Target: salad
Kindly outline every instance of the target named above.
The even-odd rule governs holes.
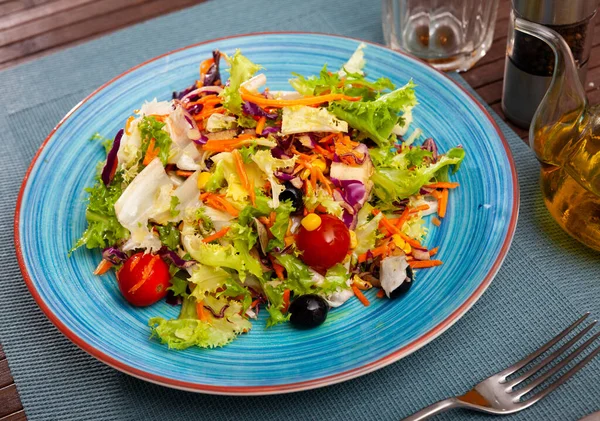
[[[119,288],[126,300],[136,306],[147,306],[165,298],[173,305],[181,305],[179,318],[168,320],[158,314],[149,320],[151,335],[174,349],[223,346],[250,329],[260,310],[268,312],[267,327],[287,322],[303,329],[323,324],[330,309],[356,299],[367,307],[373,299],[395,299],[406,294],[415,279],[415,270],[442,265],[436,258],[437,248],[429,249],[422,244],[427,234],[425,217],[438,226],[446,213],[449,195],[459,184],[448,179],[459,167],[466,152],[459,146],[442,153],[432,138],[423,139],[422,129],[409,127],[417,101],[412,80],[398,89],[389,79],[368,80],[364,72],[364,47],[362,43],[341,70],[329,70],[326,64],[317,76],[292,75],[290,91],[269,90],[262,68],[237,51],[231,56],[216,51],[200,64],[199,79],[183,91],[173,93],[173,100],[146,102],[130,116],[114,138],[103,141],[108,157],[98,165],[96,184],[88,188],[87,229],[71,251],[83,246],[102,250],[102,259],[94,273],[100,275],[115,269]],[[222,79],[223,64],[229,65],[229,79]],[[372,287],[379,292],[365,294]]]

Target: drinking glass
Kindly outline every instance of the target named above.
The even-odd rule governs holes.
[[[498,0],[383,0],[382,8],[383,30],[386,44],[394,49],[398,49],[421,58],[436,68],[443,71],[466,71],[485,55],[492,43],[497,11]]]

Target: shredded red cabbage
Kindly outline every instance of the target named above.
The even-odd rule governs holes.
[[[266,136],[269,134],[275,134],[279,132],[281,128],[277,127],[265,127],[262,132],[261,134],[262,136]]]
[[[438,150],[437,146],[435,142],[432,138],[427,138],[424,142],[422,146],[422,149],[432,152],[432,158],[434,163],[437,162],[438,154]]]
[[[195,90],[196,90],[196,85],[194,82],[194,84],[187,88],[179,92],[173,90],[172,99],[178,99],[180,100],[191,92]]]
[[[229,306],[230,305],[226,304],[221,309],[219,313],[216,313],[210,306],[204,305],[204,308],[210,311],[214,317],[219,319],[224,317],[225,312]]]
[[[246,101],[242,105],[242,110],[245,114],[253,116],[261,117],[265,117],[269,119],[275,119],[278,117],[278,113],[274,112],[273,113],[269,113],[262,108],[256,104]]]
[[[102,252],[102,259],[106,260],[115,265],[117,265],[127,259],[127,254],[115,247],[111,246],[106,248]]]
[[[271,154],[274,158],[281,159],[288,159],[290,158],[285,152],[283,149],[277,146],[271,149]]]
[[[366,189],[364,185],[361,181],[357,180],[340,180],[336,178],[330,177],[331,180],[335,186],[341,189],[344,201],[354,208],[362,202],[366,195]]]
[[[208,141],[208,137],[202,134],[199,135],[201,136],[197,139],[192,139],[193,142],[198,145],[203,145],[207,143]]]
[[[113,178],[118,164],[117,154],[120,147],[121,139],[123,135],[123,129],[120,129],[115,138],[112,145],[111,149],[108,154],[106,162],[101,174],[101,178],[104,184],[107,186],[109,185]]]
[[[184,269],[196,264],[196,261],[192,260],[185,260],[180,257],[173,251],[163,246],[158,253],[160,257],[168,260],[172,263],[179,268]]]
[[[219,51],[214,49],[212,53],[214,62],[210,67],[205,76],[203,82],[203,86],[210,86],[214,84],[221,79],[219,68],[219,64],[221,55]]]
[[[274,174],[279,180],[286,181],[290,181],[294,179],[295,177],[294,175],[290,174],[280,171],[275,171]]]

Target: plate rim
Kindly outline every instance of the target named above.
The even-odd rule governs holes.
[[[489,286],[503,263],[512,242],[516,228],[520,203],[520,192],[516,168],[512,152],[504,135],[491,115],[479,101],[461,85],[445,74],[420,59],[380,44],[352,37],[318,32],[288,31],[268,31],[239,34],[215,38],[175,49],[149,59],[119,74],[97,88],[74,106],[54,127],[39,147],[30,164],[22,181],[17,200],[14,217],[14,240],[18,264],[28,289],[37,304],[49,320],[57,327],[60,332],[81,349],[100,361],[124,373],[149,382],[181,390],[220,395],[267,395],[287,393],[308,390],[335,384],[367,374],[393,363],[415,352],[438,337],[455,323],[474,305]],[[355,368],[331,375],[310,380],[276,385],[246,386],[222,386],[183,381],[150,373],[133,367],[106,354],[88,343],[72,331],[56,316],[37,291],[27,270],[21,246],[20,227],[21,204],[31,173],[37,162],[40,155],[54,134],[71,115],[90,99],[122,77],[152,62],[176,53],[203,45],[219,41],[263,35],[312,35],[320,37],[346,39],[385,49],[426,66],[433,70],[462,91],[482,112],[495,129],[505,150],[510,169],[513,186],[513,202],[508,228],[500,250],[490,270],[476,289],[464,302],[442,321],[425,333],[411,342],[379,359]]]

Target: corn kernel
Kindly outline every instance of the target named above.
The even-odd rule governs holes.
[[[200,190],[204,189],[204,188],[206,185],[211,176],[211,173],[207,172],[202,172],[198,175],[197,182],[197,186]]]
[[[358,289],[363,290],[367,290],[371,288],[372,288],[372,284],[369,282],[364,280],[357,275],[354,275],[353,280],[353,285],[357,287]]]
[[[310,175],[311,173],[309,169],[305,169],[301,174],[301,178],[302,180],[306,180]]]
[[[403,250],[406,244],[404,240],[399,234],[395,234],[392,236],[392,240],[397,247]]]
[[[356,248],[357,244],[357,239],[355,231],[351,230],[349,230],[350,238],[350,249],[352,249]]]
[[[311,164],[315,167],[321,170],[321,172],[325,172],[327,167],[325,162],[319,159],[315,159]]]
[[[321,220],[320,216],[314,213],[310,213],[301,220],[301,223],[304,228],[309,231],[313,231],[317,229],[321,224]]]
[[[409,254],[412,250],[412,246],[411,248],[410,244],[406,243],[404,247],[402,248],[405,253],[405,254]]]

